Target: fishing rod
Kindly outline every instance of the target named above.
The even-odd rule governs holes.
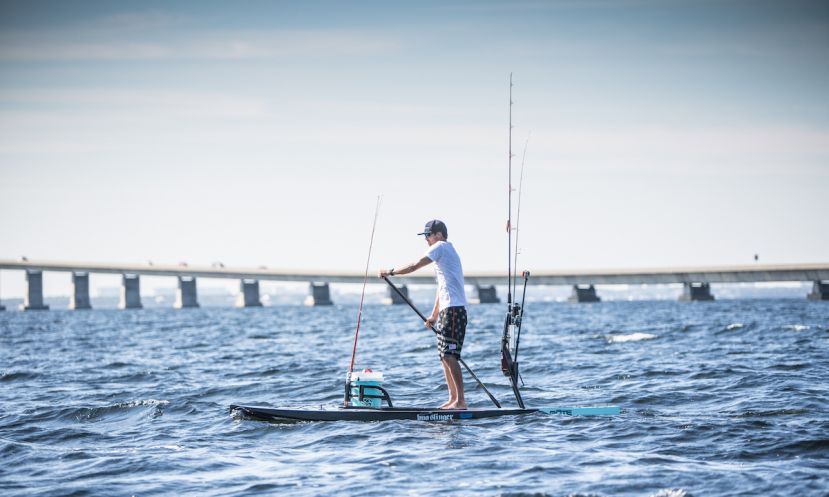
[[[519,238],[520,230],[520,221],[521,203],[523,188],[523,177],[526,154],[530,134],[528,133],[524,146],[519,177],[518,200],[516,212],[514,266],[513,287],[513,294],[517,297],[516,288],[518,264],[518,256],[520,252]],[[529,277],[529,272],[525,270],[522,274],[524,281],[520,307],[518,315],[513,317],[516,328],[512,358],[515,371],[510,375],[521,381],[522,387],[524,383],[518,371],[518,351],[520,340],[521,327],[524,310],[524,305],[526,294],[527,281]]]
[[[507,299],[508,309],[512,307],[512,270],[511,266],[512,254],[512,228],[511,224],[512,212],[512,181],[511,167],[513,154],[512,153],[512,109],[513,105],[512,92],[513,86],[512,73],[510,73],[509,88],[509,116],[508,161],[508,218],[507,222],[508,244],[508,269],[507,273],[508,279],[507,289],[508,293]]]
[[[513,266],[515,273],[513,277],[513,294],[515,294],[515,287],[517,278],[518,262],[518,256],[520,252],[519,240],[520,228],[520,220],[521,204],[523,185],[523,180],[524,166],[529,138],[530,138],[528,133],[523,150],[519,180],[518,195],[518,199],[516,213],[515,236],[515,241],[514,264]],[[522,305],[523,303],[523,296],[522,298]]]
[[[457,357],[458,362],[462,365],[478,384],[485,392],[496,407],[501,408],[501,404],[499,402],[490,392],[468,365],[459,357]],[[388,284],[398,295],[402,300],[406,302],[409,306],[424,322],[429,321],[409,299],[406,295],[401,292],[385,275],[383,278]],[[440,333],[430,324],[430,329],[437,335]]]
[[[512,230],[512,145],[512,132],[513,82],[512,73],[510,73],[509,88],[509,108],[508,171],[508,215],[507,228],[509,249],[508,254],[508,286],[507,309],[501,343],[501,368],[504,375],[508,376],[516,401],[521,409],[525,407],[518,385],[520,374],[518,369],[517,354],[520,338],[521,320],[523,316],[523,297],[520,305],[513,301],[513,295],[516,277],[513,273],[512,265],[513,257]],[[529,276],[529,272],[523,272],[524,280],[524,297],[526,293],[526,286]],[[518,250],[517,243],[518,237],[516,232],[516,241],[515,262],[517,271],[517,254]],[[515,344],[510,351],[513,332],[515,333]],[[523,180],[523,158],[522,160],[522,182]],[[519,193],[519,207],[520,205],[520,191]]]
[[[356,354],[356,350],[358,339],[364,300],[366,285],[368,277],[368,273],[376,225],[378,217],[382,196],[378,196],[377,198],[371,234],[368,254],[365,271],[357,320],[356,329],[350,365],[346,379],[346,383],[345,387],[346,391],[344,403],[344,406],[348,407],[348,401],[350,393],[350,378],[354,366]]]

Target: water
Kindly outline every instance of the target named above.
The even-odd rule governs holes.
[[[623,414],[612,418],[571,418],[540,415],[459,422],[308,423],[278,424],[246,419],[227,411],[230,403],[265,403],[282,406],[334,404],[341,400],[343,375],[349,361],[357,306],[318,308],[289,306],[254,309],[224,309],[0,313],[0,495],[300,495],[503,495],[596,496],[829,495],[829,304],[781,298],[707,303],[647,302],[607,302],[595,305],[529,302],[520,352],[528,406],[620,404]],[[357,364],[383,371],[396,405],[436,406],[446,399],[431,332],[419,326],[410,308],[377,306],[365,308]],[[502,305],[472,306],[464,359],[505,404],[513,405],[508,384],[500,373],[498,353]],[[477,407],[489,406],[486,396],[467,380],[468,399]]]

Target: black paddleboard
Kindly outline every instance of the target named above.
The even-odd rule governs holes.
[[[408,408],[359,408],[355,407],[320,409],[292,408],[273,408],[261,406],[231,405],[230,410],[238,410],[250,417],[267,420],[280,421],[375,421],[398,420],[433,421],[442,421],[476,419],[503,416],[523,415],[538,412],[538,409],[498,408],[488,409],[480,408],[464,409]]]

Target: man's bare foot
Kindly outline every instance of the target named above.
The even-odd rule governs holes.
[[[467,405],[466,403],[452,402],[454,403],[450,403],[443,405],[445,406],[441,406],[441,409],[452,409],[463,410],[467,409]]]
[[[449,406],[456,403],[456,401],[449,399],[451,400],[449,400],[440,406],[439,405],[439,409],[445,409],[449,408]]]

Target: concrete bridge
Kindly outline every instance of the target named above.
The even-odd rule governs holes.
[[[0,270],[23,270],[28,284],[22,310],[48,309],[43,300],[42,275],[44,271],[71,273],[73,289],[69,305],[71,309],[91,309],[89,278],[90,273],[122,275],[122,283],[119,307],[126,309],[141,308],[140,276],[167,276],[177,278],[178,286],[175,308],[198,307],[197,278],[227,278],[240,280],[240,290],[236,305],[242,307],[262,306],[259,296],[259,282],[263,280],[302,282],[309,282],[309,294],[305,301],[306,305],[331,305],[329,283],[363,283],[364,273],[327,271],[282,270],[265,268],[227,268],[220,264],[209,266],[138,264],[83,263],[64,261],[21,260],[0,259]],[[829,263],[795,264],[636,269],[568,271],[534,271],[529,281],[530,285],[566,285],[572,287],[571,302],[596,302],[600,300],[594,285],[634,284],[683,284],[683,293],[679,296],[679,300],[696,301],[714,300],[710,287],[711,283],[776,282],[813,281],[813,288],[808,298],[814,300],[829,300]],[[507,283],[503,272],[466,273],[466,283],[474,287],[473,302],[486,303],[500,302],[494,286]],[[434,284],[431,270],[424,270],[419,273],[395,278],[404,294],[408,294],[407,284]],[[390,291],[387,303],[398,304],[403,302],[396,293]],[[369,282],[382,282],[370,273]]]

